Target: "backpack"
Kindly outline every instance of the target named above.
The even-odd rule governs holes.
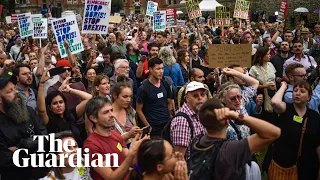
[[[187,162],[187,166],[189,171],[189,180],[214,180],[215,178],[215,164],[219,151],[221,147],[224,142],[224,140],[219,141],[206,148],[200,148],[196,146],[199,142],[202,136],[198,136],[194,139],[194,143],[192,143],[191,154],[190,158]]]
[[[194,127],[192,121],[188,115],[186,113],[182,112],[178,112],[175,116],[170,119],[172,120],[169,120],[169,121],[164,127],[161,133],[162,138],[166,140],[171,144],[172,144],[170,131],[171,127],[171,123],[173,119],[180,116],[184,117],[187,121],[189,125],[191,132],[191,139],[193,139],[194,135]]]

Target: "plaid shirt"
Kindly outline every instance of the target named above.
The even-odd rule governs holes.
[[[193,123],[194,131],[193,129],[194,134],[192,136],[191,134],[191,130],[189,126],[188,121],[183,117],[179,116],[173,119],[171,123],[170,131],[171,139],[173,143],[174,146],[180,146],[187,147],[186,156],[185,154],[186,160],[190,157],[190,150],[189,146],[190,146],[192,141],[191,136],[194,138],[195,137],[202,134],[202,135],[206,134],[206,130],[200,122],[199,117],[185,102],[183,105],[177,112],[183,112],[187,114],[190,118]]]

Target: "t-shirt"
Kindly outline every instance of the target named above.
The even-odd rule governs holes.
[[[239,141],[225,141],[220,148],[215,164],[215,173],[216,179],[223,180],[237,179],[240,180],[245,179],[246,176],[245,171],[245,166],[247,162],[251,161],[252,157],[251,151],[250,151],[247,138],[246,138]],[[197,147],[204,148],[208,147],[215,143],[222,140],[222,139],[210,137],[206,135],[202,137],[201,138],[197,146]]]
[[[99,154],[103,154],[101,155],[108,154],[117,153],[118,155],[118,165],[120,166],[123,162],[125,159],[125,154],[123,153],[123,149],[126,148],[126,144],[120,134],[120,133],[114,130],[111,130],[111,136],[108,137],[99,135],[95,132],[92,132],[89,137],[85,140],[84,144],[84,148],[88,148],[89,150],[89,156],[90,165],[93,160],[97,159],[98,156],[96,154],[92,159],[92,155],[96,153]],[[103,180],[103,179],[92,167],[91,172],[92,178],[95,180]],[[114,166],[113,160],[114,162],[114,159],[112,155],[110,158],[110,166]],[[111,167],[111,168],[114,172],[117,168],[118,167]],[[103,161],[106,161],[105,156],[103,156]],[[128,168],[128,172],[129,174],[129,170]]]
[[[129,54],[130,59],[135,63],[137,63],[138,59],[138,55],[136,54]]]
[[[38,179],[41,180],[74,180],[92,180],[91,176],[90,175],[90,168],[82,167],[76,167],[78,168],[74,168],[74,170],[72,172],[63,174],[63,177],[64,175],[65,179],[60,179],[56,177],[54,171],[50,171],[47,175],[48,176]]]
[[[290,167],[296,164],[301,134],[303,125],[306,118],[308,117],[305,134],[304,135],[302,147],[302,153],[299,159],[298,168],[298,173],[299,179],[317,179],[317,177],[319,166],[319,162],[318,157],[316,152],[316,148],[320,145],[320,115],[316,112],[308,108],[306,114],[302,117],[303,121],[300,123],[293,120],[294,116],[298,116],[293,104],[286,104],[286,111],[279,116],[277,120],[276,125],[281,128],[281,135],[279,139],[274,143],[273,158],[276,162],[278,164],[283,167]]]

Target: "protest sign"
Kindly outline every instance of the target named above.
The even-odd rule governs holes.
[[[242,0],[236,0],[235,6],[234,13],[233,17],[236,18],[244,19],[248,19],[248,15],[250,6],[250,1]]]
[[[176,26],[176,22],[177,18],[176,9],[166,9],[166,27],[171,27]]]
[[[243,67],[251,67],[251,57],[252,49],[251,44],[211,44],[213,45],[209,45],[209,49],[208,53],[209,57],[209,62],[210,68],[224,67],[228,67],[228,66],[233,64],[237,64]]]
[[[26,13],[24,14],[20,14],[16,17],[18,17],[18,21],[19,25],[20,35],[23,39],[25,37],[32,36],[33,34],[33,25],[32,20],[31,13]]]
[[[110,23],[120,24],[122,20],[122,17],[120,16],[110,16],[109,20],[109,24]]]
[[[281,22],[285,20],[287,12],[288,7],[288,3],[287,0],[281,0],[281,2],[277,18],[277,22]]]
[[[185,20],[177,20],[177,26],[180,27],[184,27],[185,25]]]
[[[114,13],[114,16],[121,16],[120,13]]]
[[[230,13],[227,9],[226,7],[222,6],[218,6],[217,8],[216,6],[215,17],[215,25],[218,26],[229,26],[231,24]]]
[[[16,14],[12,14],[11,17],[11,23],[17,23],[18,22],[18,18]]]
[[[108,32],[108,28],[109,20],[111,9],[111,0],[86,0],[85,5],[84,15],[83,16],[82,33],[101,34],[107,34]]]
[[[146,13],[147,16],[153,16],[153,13],[157,11],[158,7],[158,3],[152,1],[148,1]]]
[[[11,24],[11,16],[7,16],[5,17],[6,21],[7,24]]]
[[[43,38],[46,39],[47,37],[48,27],[48,23],[46,18],[40,18],[36,17],[38,18],[33,18],[33,23],[34,27],[33,36],[34,39],[39,39]]]
[[[166,27],[166,11],[157,11],[153,13],[153,30],[156,31],[164,31]]]
[[[197,0],[187,0],[185,4],[186,8],[188,13],[189,19],[194,19],[198,17],[201,17],[202,15],[201,11],[200,10],[199,1]]]
[[[53,32],[55,33],[55,37],[57,41],[61,57],[63,58],[67,56],[67,52],[64,46],[64,40],[68,40],[70,50],[72,54],[76,54],[83,51],[84,49],[81,38],[75,15],[71,15],[63,18],[52,20],[52,24]]]

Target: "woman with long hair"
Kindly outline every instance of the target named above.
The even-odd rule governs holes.
[[[110,98],[110,80],[108,76],[104,75],[97,75],[94,80],[93,84],[92,95],[95,96],[102,96]]]
[[[287,83],[283,81],[280,88],[272,99],[272,103],[274,110],[279,116],[274,124],[281,128],[281,136],[274,144],[272,152],[272,160],[268,170],[268,176],[270,180],[283,179],[281,180],[319,179],[319,170],[320,144],[319,140],[320,132],[320,115],[315,111],[307,107],[307,105],[311,98],[312,94],[312,90],[308,82],[301,81],[294,85],[293,92],[293,103],[285,103],[283,100],[283,95],[287,88]]]
[[[183,78],[185,83],[188,83],[189,81],[189,74],[191,69],[190,66],[190,56],[188,51],[183,49],[181,49],[177,51],[177,63],[179,64],[182,74]]]
[[[131,174],[131,180],[162,180],[167,175],[169,179],[182,180],[188,180],[188,171],[186,163],[181,153],[175,153],[171,144],[167,141],[162,139],[158,140],[154,139],[148,139],[143,141],[139,147],[137,155],[137,162],[134,166],[134,170]],[[171,173],[172,172],[174,173],[174,178]]]
[[[86,70],[85,74],[85,78],[83,78],[83,83],[85,86],[88,93],[92,94],[94,85],[92,84],[94,84],[94,80],[96,76],[96,72],[94,68],[90,68]]]

